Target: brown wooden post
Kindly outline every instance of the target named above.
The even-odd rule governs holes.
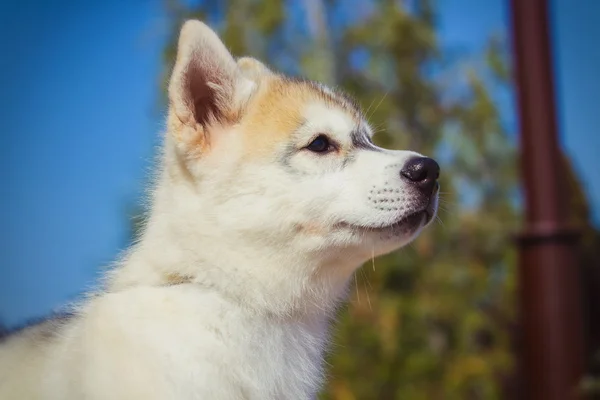
[[[583,373],[582,312],[580,302],[578,253],[578,233],[568,227],[567,193],[557,136],[551,50],[549,35],[548,5],[546,0],[511,0],[512,27],[520,126],[520,162],[525,198],[525,224],[519,241],[520,251],[520,323],[522,330],[522,370],[526,400],[564,400],[578,398],[577,388]]]

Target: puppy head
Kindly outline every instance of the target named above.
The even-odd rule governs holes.
[[[169,133],[167,139],[167,168],[176,187],[186,187],[186,197],[176,205],[186,216],[186,225],[201,220],[197,228],[231,242],[232,246],[243,245],[266,252],[287,252],[295,257],[326,260],[351,259],[358,265],[374,255],[386,253],[407,244],[434,218],[437,209],[439,168],[435,161],[412,151],[393,151],[376,147],[371,140],[373,132],[358,106],[344,94],[313,82],[285,77],[272,72],[258,61],[248,58],[234,59],[213,31],[198,21],[187,21],[181,32],[177,59],[169,87]]]

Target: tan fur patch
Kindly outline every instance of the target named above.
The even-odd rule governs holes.
[[[165,275],[165,281],[166,285],[172,286],[173,285],[178,285],[187,283],[191,283],[193,279],[191,276],[183,275],[181,275],[177,273],[170,273]]]
[[[305,224],[298,224],[294,226],[294,229],[297,234],[303,233],[309,236],[321,236],[326,234],[330,231],[322,225],[317,223],[309,223]]]
[[[322,102],[329,106],[343,109],[358,122],[360,117],[360,111],[350,102],[326,92],[313,83],[305,81],[287,79],[276,75],[271,75],[263,78],[256,93],[246,109],[239,125],[244,135],[244,157],[249,158],[262,157],[273,153],[273,149],[283,141],[287,140],[290,136],[303,122],[302,111],[309,103]]]

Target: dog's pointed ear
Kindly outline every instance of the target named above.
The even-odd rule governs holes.
[[[202,150],[209,144],[208,129],[215,124],[234,123],[240,112],[244,102],[248,99],[256,84],[242,72],[233,57],[219,38],[209,27],[197,20],[189,20],[183,26],[180,33],[176,60],[171,77],[168,90],[170,107],[170,124],[177,141],[181,144],[193,144]]]
[[[264,77],[272,74],[271,70],[261,62],[251,57],[242,57],[237,60],[237,64],[242,74],[249,79],[255,82],[258,82]]]

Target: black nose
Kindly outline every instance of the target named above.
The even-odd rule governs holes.
[[[409,159],[400,172],[400,175],[429,195],[433,190],[439,177],[440,168],[437,162],[431,158],[421,157]]]

